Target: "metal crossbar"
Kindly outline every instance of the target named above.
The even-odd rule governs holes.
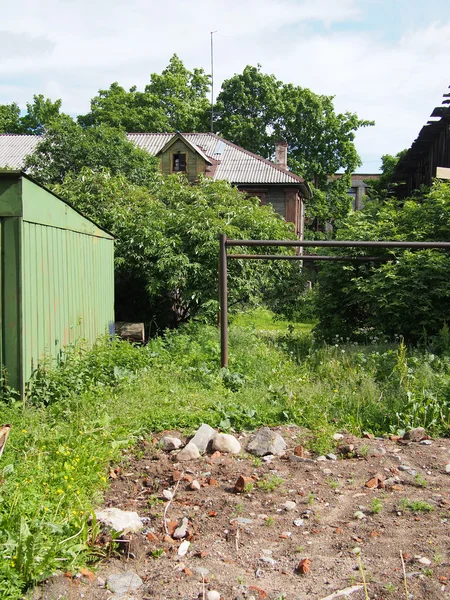
[[[383,262],[396,259],[392,257],[365,257],[305,255],[235,254],[227,254],[227,247],[297,247],[301,248],[308,247],[383,248],[432,249],[450,249],[450,242],[413,242],[391,241],[356,241],[334,240],[330,241],[298,240],[231,240],[221,233],[220,238],[219,261],[219,293],[220,315],[221,367],[228,367],[228,270],[227,263],[228,259],[259,260],[290,260],[315,261],[378,262]]]

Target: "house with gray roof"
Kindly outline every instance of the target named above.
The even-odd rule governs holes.
[[[190,182],[194,183],[200,174],[218,180],[226,180],[249,195],[258,197],[262,204],[269,204],[289,222],[293,222],[297,234],[302,236],[304,221],[304,202],[312,197],[311,189],[304,180],[287,169],[287,143],[278,141],[275,149],[275,163],[267,160],[212,133],[179,133],[128,133],[127,138],[137,146],[160,158],[162,172],[166,174],[177,173],[184,173]],[[39,141],[40,136],[17,135],[5,134],[0,136],[0,168],[6,166],[16,169],[22,168],[26,156],[32,152]]]

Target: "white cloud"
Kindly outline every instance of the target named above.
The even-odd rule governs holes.
[[[449,83],[447,66],[450,53],[450,22],[425,23],[415,30],[412,26],[397,40],[385,36],[386,20],[381,19],[378,27],[367,27],[361,9],[369,4],[376,7],[379,0],[227,0],[182,0],[164,4],[155,0],[43,0],[20,0],[3,7],[1,28],[9,34],[0,64],[2,102],[17,101],[23,107],[35,92],[63,98],[63,109],[74,114],[88,111],[90,97],[116,80],[126,88],[134,84],[142,89],[151,72],[159,72],[166,66],[171,55],[176,51],[189,68],[202,66],[209,72],[210,31],[214,30],[216,91],[221,80],[241,71],[246,64],[262,63],[263,71],[273,73],[281,80],[310,88],[315,92],[335,95],[336,109],[355,111],[360,117],[377,120],[376,127],[359,132],[356,145],[366,161],[365,170],[373,170],[382,153],[393,153],[411,144]]]

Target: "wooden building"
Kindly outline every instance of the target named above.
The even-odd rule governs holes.
[[[450,179],[450,93],[445,93],[442,105],[434,109],[427,124],[422,128],[417,138],[404,156],[399,161],[395,170],[394,179],[398,182],[397,193],[400,197],[406,197],[422,185],[430,186],[434,177]]]

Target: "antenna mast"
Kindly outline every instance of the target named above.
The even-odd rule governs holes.
[[[211,128],[211,132],[214,133],[214,55],[213,38],[213,34],[218,30],[210,32],[211,45],[210,49],[211,61]]]

